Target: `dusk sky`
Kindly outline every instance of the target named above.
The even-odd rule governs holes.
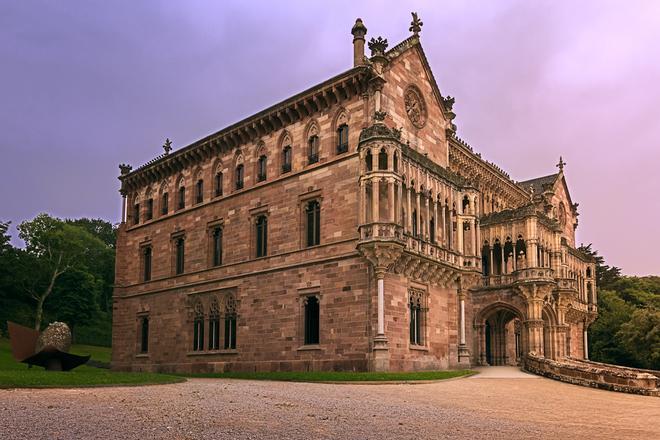
[[[115,223],[120,219],[119,162],[139,166],[160,153],[166,136],[179,148],[352,67],[352,24],[360,16],[368,29],[367,38],[382,35],[392,46],[409,36],[410,11],[417,11],[424,24],[420,37],[442,94],[456,97],[458,135],[518,181],[554,173],[560,154],[567,163],[565,173],[573,200],[581,204],[577,242],[592,243],[611,265],[621,266],[625,274],[660,274],[660,117],[660,1],[429,1],[419,2],[213,1],[0,1],[0,220],[17,224],[44,211],[60,217],[100,217]]]

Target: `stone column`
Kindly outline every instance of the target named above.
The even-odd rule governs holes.
[[[380,195],[379,186],[379,182],[376,178],[372,182],[372,222],[375,223],[379,222],[379,201]]]
[[[395,212],[395,223],[398,225],[401,219],[401,206],[403,202],[402,197],[403,197],[403,193],[402,186],[401,182],[398,182],[397,190],[397,194],[398,194]],[[400,226],[404,226],[405,222],[405,218],[404,220],[404,224]]]
[[[366,185],[364,180],[360,180],[360,190],[359,213],[359,224],[366,224],[366,212],[367,214],[366,207]]]
[[[416,192],[416,215],[417,231],[419,236],[421,237],[422,235],[421,212],[421,196],[420,192]]]
[[[458,356],[458,360],[461,365],[465,364],[470,365],[470,353],[468,348],[466,344],[465,309],[465,295],[460,287],[458,290],[459,310],[459,337]]]
[[[543,340],[544,334],[542,315],[543,299],[536,297],[528,297],[527,302],[527,319],[525,323],[527,330],[528,337],[527,342],[528,343],[527,350],[529,352],[533,352],[540,356],[542,355],[544,347]]]
[[[126,194],[122,194],[122,206],[121,223],[125,223],[126,221],[127,200],[127,198]]]
[[[377,334],[374,339],[373,354],[374,352],[373,365],[373,371],[389,371],[389,356],[388,341],[385,335],[384,312],[384,282],[385,268],[376,268],[377,290]]]
[[[583,338],[584,354],[584,358],[585,360],[589,360],[588,341],[588,328],[586,322],[583,325]]]
[[[457,246],[459,254],[464,255],[464,231],[462,217],[458,215],[456,216],[457,230]]]

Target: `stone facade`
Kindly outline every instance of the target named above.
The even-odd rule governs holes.
[[[369,40],[370,57],[364,55],[366,28],[360,19],[353,28],[353,68],[246,119],[174,152],[168,139],[164,154],[136,169],[121,164],[122,223],[118,235],[113,320],[113,368],[120,370],[185,371],[278,370],[399,370],[446,369],[481,364],[517,364],[527,352],[553,359],[586,357],[584,328],[596,317],[595,267],[588,257],[575,249],[574,230],[577,225],[577,206],[570,199],[560,160],[559,173],[525,182],[514,182],[503,170],[484,160],[456,135],[452,98],[441,95],[420,42],[421,22],[414,15],[410,37],[391,49],[383,38]]]

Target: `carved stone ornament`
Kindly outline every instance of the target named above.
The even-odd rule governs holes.
[[[418,14],[415,12],[411,12],[412,18],[411,25],[409,29],[409,31],[413,33],[414,35],[418,35],[421,30],[422,25],[423,27],[423,22],[419,19]]]
[[[404,99],[406,112],[411,122],[415,127],[420,129],[423,128],[426,123],[427,115],[426,106],[423,98],[417,88],[413,86],[409,86],[404,94]]]
[[[119,167],[121,175],[125,175],[131,172],[132,168],[132,166],[127,164],[120,164]]]
[[[368,46],[371,51],[371,56],[383,55],[388,46],[388,41],[379,36],[377,39],[373,38],[368,42]]]

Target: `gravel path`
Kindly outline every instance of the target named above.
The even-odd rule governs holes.
[[[447,438],[470,439],[575,438],[660,439],[660,399],[595,390],[561,383],[542,378],[534,380],[515,378],[468,378],[421,385],[339,385],[204,379],[196,379],[180,384],[127,388],[107,388],[64,390],[0,390],[0,439],[198,439],[205,438],[262,439],[432,439]]]

